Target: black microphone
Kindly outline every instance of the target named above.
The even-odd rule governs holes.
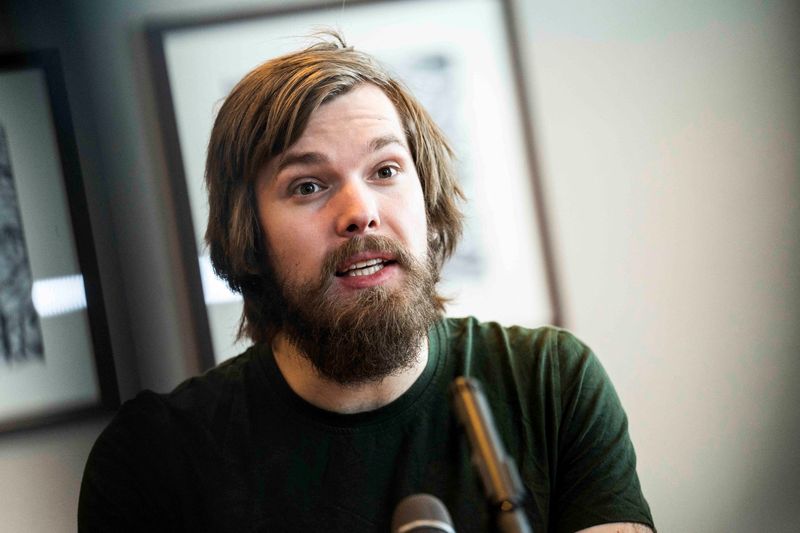
[[[406,497],[398,503],[392,518],[391,533],[455,533],[449,513],[443,503],[437,498],[428,494],[414,494]]]
[[[485,492],[496,514],[498,530],[503,533],[531,533],[532,531],[520,502],[524,495],[524,489],[513,459],[507,455],[499,435],[496,430],[489,407],[478,381],[471,378],[457,377],[451,386],[456,414],[466,431],[472,452],[472,460],[482,480]]]

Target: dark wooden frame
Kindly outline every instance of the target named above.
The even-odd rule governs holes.
[[[171,199],[180,238],[181,265],[190,296],[191,324],[198,346],[197,362],[203,370],[214,366],[215,362],[206,307],[204,300],[200,272],[197,261],[198,251],[195,242],[178,129],[165,52],[165,39],[170,32],[184,29],[215,26],[253,19],[311,12],[341,10],[342,3],[325,2],[308,5],[280,6],[216,15],[155,20],[148,23],[146,29],[148,52],[160,120],[161,132],[171,191]],[[532,122],[532,105],[528,98],[522,67],[519,39],[515,25],[516,18],[512,0],[497,0],[502,6],[509,53],[511,58],[517,104],[522,114],[522,124],[527,163],[531,174],[533,197],[532,202],[536,210],[536,222],[540,235],[544,270],[552,312],[551,324],[563,325],[556,266],[536,154]],[[377,3],[401,3],[407,0],[347,0],[346,9]]]
[[[0,73],[32,69],[38,69],[43,72],[49,101],[41,103],[49,108],[55,130],[59,161],[61,165],[77,257],[84,284],[93,358],[99,391],[100,400],[92,405],[76,406],[67,409],[49,408],[47,412],[28,417],[24,416],[7,420],[0,420],[0,433],[30,428],[113,410],[120,405],[120,399],[102,290],[99,270],[80,165],[79,157],[60,59],[57,50],[39,50],[24,52],[0,54]]]

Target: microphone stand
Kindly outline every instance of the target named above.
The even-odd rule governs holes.
[[[472,451],[472,460],[482,480],[485,492],[496,514],[497,530],[502,533],[533,533],[521,504],[525,492],[513,459],[506,453],[479,382],[475,379],[464,377],[457,377],[451,387],[456,414],[466,431]]]

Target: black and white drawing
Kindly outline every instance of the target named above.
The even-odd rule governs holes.
[[[56,422],[115,407],[119,400],[97,262],[64,80],[57,50],[34,50],[0,54],[0,433]]]
[[[468,199],[476,194],[474,177],[468,154],[458,150],[467,143],[463,137],[464,126],[459,113],[458,104],[463,97],[453,74],[454,60],[444,53],[432,53],[404,58],[395,58],[391,61],[392,69],[405,83],[428,111],[457,151],[457,173],[461,187]],[[471,222],[477,218],[470,202],[464,206],[466,218],[462,239],[453,256],[449,259],[444,268],[443,277],[455,282],[474,282],[486,274],[486,252],[479,234]]]
[[[16,364],[32,360],[44,360],[44,355],[41,330],[37,313],[32,300],[32,290],[33,282],[24,235],[6,134],[4,127],[0,123],[0,362],[7,364]]]

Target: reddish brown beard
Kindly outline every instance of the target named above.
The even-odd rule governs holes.
[[[429,328],[438,318],[435,285],[438,280],[438,268],[430,257],[424,265],[395,240],[381,236],[366,236],[351,239],[327,256],[319,281],[315,285],[286,282],[282,286],[284,308],[281,330],[312,364],[322,377],[344,385],[350,385],[378,381],[412,367],[418,358],[420,348]],[[402,286],[394,289],[378,286],[359,290],[356,294],[343,298],[332,290],[337,266],[355,254],[363,251],[390,252],[405,275]]]

